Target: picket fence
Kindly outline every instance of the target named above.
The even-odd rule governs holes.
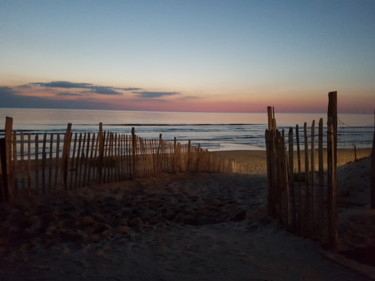
[[[298,235],[318,241],[325,248],[335,248],[337,244],[337,209],[336,186],[337,140],[337,92],[330,92],[329,97],[327,131],[324,135],[323,119],[319,120],[317,133],[314,120],[309,130],[306,122],[303,129],[303,149],[301,145],[300,132],[298,125],[294,128],[290,128],[288,132],[277,130],[274,108],[268,106],[268,129],[265,134],[267,155],[268,201],[268,212],[270,216],[278,219],[285,228]]]
[[[193,145],[190,141],[186,144],[182,144],[176,141],[164,141],[161,134],[158,139],[144,139],[136,135],[133,127],[131,135],[121,134],[105,131],[100,123],[98,133],[82,133],[72,132],[72,124],[68,124],[65,134],[28,134],[13,132],[12,127],[13,119],[7,116],[5,130],[5,138],[0,139],[1,162],[0,183],[0,201],[13,201],[19,197],[45,193],[61,189],[68,190],[90,185],[114,182],[149,176],[158,176],[163,173],[189,173],[196,172],[219,173],[232,173],[240,171],[240,166],[230,159],[225,158]]]

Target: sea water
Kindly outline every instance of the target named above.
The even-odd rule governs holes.
[[[99,123],[102,122],[104,130],[112,132],[130,134],[132,126],[134,127],[136,134],[143,138],[158,139],[161,133],[163,140],[172,140],[176,138],[178,142],[185,143],[191,141],[193,145],[200,146],[211,151],[220,150],[238,150],[265,149],[265,141],[264,137],[267,126],[267,113],[209,113],[175,112],[131,111],[85,110],[37,109],[0,108],[0,134],[4,132],[5,116],[13,117],[13,130],[26,133],[64,133],[68,123],[72,123],[72,132],[97,132],[99,128]],[[338,138],[340,147],[350,147],[354,145],[358,147],[371,147],[374,128],[373,115],[359,114],[338,114],[339,122]],[[278,127],[286,130],[297,125],[303,126],[306,121],[309,128],[314,119],[318,124],[320,118],[324,119],[326,124],[326,115],[319,113],[315,114],[297,113],[275,113]]]

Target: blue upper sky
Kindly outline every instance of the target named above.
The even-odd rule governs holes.
[[[0,102],[5,106],[15,106],[23,101],[35,107],[43,105],[54,107],[61,99],[68,108],[68,104],[113,109],[208,111],[264,111],[265,106],[274,105],[284,111],[324,111],[326,107],[326,94],[332,90],[338,90],[341,109],[347,112],[362,112],[371,113],[375,105],[375,1],[369,0],[252,1],[192,0],[76,1],[0,0]],[[91,84],[97,88],[118,89],[118,95],[79,88],[49,87],[44,86],[55,81],[68,83]]]

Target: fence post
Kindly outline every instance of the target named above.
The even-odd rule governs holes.
[[[135,178],[136,174],[136,144],[137,146],[136,140],[135,129],[133,126],[131,130],[132,140],[132,178]]]
[[[323,144],[323,118],[320,118],[319,123],[319,136],[318,147],[319,153],[318,151],[319,165],[319,174],[318,195],[318,200],[317,204],[318,208],[318,216],[317,220],[318,228],[318,233],[320,244],[323,245],[324,241],[324,228],[323,228],[325,220],[324,219],[324,175]]]
[[[291,205],[292,221],[292,225],[293,231],[299,234],[297,227],[296,206],[294,184],[294,148],[293,129],[289,127],[289,133],[288,137],[289,145],[289,173],[290,195]]]
[[[187,172],[190,173],[191,171],[191,140],[189,140],[188,143],[187,159]]]
[[[161,156],[162,147],[163,145],[162,134],[159,134],[158,146],[157,150],[156,159],[156,166],[157,176],[162,170],[163,164],[163,160]]]
[[[337,221],[336,198],[336,188],[335,157],[335,151],[334,146],[335,148],[334,135],[334,128],[331,117],[328,121],[327,148],[328,170],[328,235],[329,247],[335,249],[337,240],[337,231],[336,227]]]
[[[5,130],[5,139],[6,171],[6,177],[7,179],[5,189],[6,187],[6,198],[8,201],[12,201],[14,197],[14,182],[12,172],[13,172],[11,168],[12,166],[12,140],[13,122],[13,118],[9,117],[6,117]],[[16,161],[16,159],[13,160]]]
[[[336,171],[337,163],[337,92],[329,92],[328,117],[327,149],[328,171],[328,235],[329,247],[336,249],[337,247],[337,204],[336,200],[337,190],[336,192],[337,184],[337,175]]]
[[[0,158],[1,162],[0,164],[2,171],[1,169],[0,184],[0,202],[5,201],[6,201],[6,192],[7,182],[7,178],[6,169],[7,171],[6,162],[6,151],[5,138],[0,138]]]
[[[336,175],[337,157],[337,124],[338,120],[337,115],[337,91],[333,91],[335,92],[329,92],[329,96],[328,113],[328,119],[331,118],[331,122],[333,127],[332,129],[333,131],[332,135],[333,139],[334,148],[334,171]]]
[[[371,208],[374,209],[375,209],[375,132],[374,130],[373,139],[372,149],[371,160]]]
[[[98,145],[98,149],[99,147],[98,154],[98,167],[97,165],[98,173],[98,182],[99,184],[103,183],[103,168],[104,150],[104,143],[103,126],[101,121],[99,124],[98,141],[97,139]]]
[[[63,182],[65,190],[69,189],[68,188],[68,164],[70,152],[71,136],[71,130],[72,124],[70,123],[68,123],[64,138],[63,152],[62,156],[63,166],[62,164],[63,174]]]
[[[305,207],[304,212],[304,222],[305,220],[304,227],[304,234],[305,236],[309,236],[311,232],[311,225],[310,210],[311,212],[310,203],[310,174],[309,169],[310,171],[309,164],[309,150],[308,137],[307,124],[305,121],[304,126],[304,144],[305,148],[304,152],[305,158],[305,180],[304,207]]]
[[[311,146],[310,150],[311,154],[310,167],[311,174],[310,175],[310,196],[311,216],[310,215],[311,222],[311,234],[313,238],[315,238],[317,233],[316,228],[316,204],[315,199],[316,195],[315,184],[315,120],[312,121],[311,130]]]
[[[11,181],[11,146],[12,136],[13,118],[9,117],[6,117],[5,128],[5,138],[1,140],[1,156],[2,178],[2,184],[3,188],[1,192],[1,199],[5,201],[11,201],[13,197],[13,187]]]

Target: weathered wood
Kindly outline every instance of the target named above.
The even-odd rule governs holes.
[[[6,201],[12,201],[14,194],[12,178],[11,173],[11,167],[12,163],[11,158],[11,150],[12,134],[13,122],[13,118],[9,117],[6,117],[5,126],[5,166],[5,173],[3,173],[4,183],[4,197]]]
[[[136,159],[137,143],[136,141],[135,128],[133,127],[132,126],[131,133],[132,139],[131,137],[132,143],[132,178],[135,178],[137,174]]]
[[[17,137],[16,133],[13,133],[12,136],[12,165],[11,180],[13,187],[13,200],[15,200],[17,198],[18,194],[18,183],[17,179],[18,169],[17,148]]]
[[[68,179],[69,159],[71,142],[71,132],[72,124],[70,123],[68,123],[66,131],[64,136],[64,140],[62,158],[62,170],[64,189],[67,190],[68,188]]]
[[[70,168],[71,166],[70,173],[70,184],[69,189],[71,189],[75,188],[76,184],[75,176],[77,173],[76,166],[78,165],[74,164],[78,161],[77,155],[76,157],[77,145],[78,137],[78,133],[75,133],[74,135],[73,142],[73,146],[71,159],[71,163]]]
[[[35,185],[35,193],[38,194],[39,192],[39,138],[38,134],[36,134],[35,139],[35,146],[34,144],[35,150]]]
[[[311,234],[314,239],[316,235],[316,225],[315,221],[316,217],[315,196],[316,196],[315,187],[315,120],[312,121],[311,130],[311,137],[310,146],[311,144],[310,150],[311,154],[310,158],[310,180],[309,184],[310,192],[310,201],[311,211],[310,209],[311,215],[310,217],[311,221]]]
[[[98,153],[98,162],[97,166],[98,182],[99,184],[103,183],[103,170],[104,152],[104,139],[103,128],[102,123],[99,123],[98,143],[99,150]]]
[[[374,130],[373,139],[372,149],[371,160],[371,208],[374,209],[375,209],[375,132]],[[375,117],[375,114],[374,115]]]
[[[317,195],[317,207],[318,211],[317,218],[318,231],[319,241],[322,246],[324,242],[324,227],[325,223],[324,216],[324,181],[324,162],[323,155],[324,157],[323,150],[323,120],[324,119],[320,118],[319,125],[319,131],[318,150],[318,154],[319,170],[318,175],[319,181]]]
[[[0,191],[0,202],[7,201],[8,199],[8,182],[6,162],[6,139],[4,138],[0,138],[0,152],[1,168],[1,172]]]
[[[288,136],[289,150],[289,177],[288,182],[289,180],[290,200],[290,207],[291,219],[291,223],[290,227],[292,228],[294,232],[298,234],[299,230],[297,228],[297,217],[295,196],[294,175],[294,142],[293,129],[291,128],[290,127]]]
[[[303,230],[302,231],[303,223],[303,199],[302,180],[301,159],[300,141],[299,132],[299,127],[300,126],[296,125],[296,138],[297,158],[297,175],[296,179],[298,183],[298,205],[298,219],[297,223],[298,233],[301,234]]]
[[[43,137],[42,148],[42,163],[41,167],[42,177],[42,193],[46,193],[46,176],[47,162],[46,164],[47,158],[46,147],[47,137],[47,133],[44,133]]]
[[[27,185],[28,195],[30,196],[32,195],[31,188],[32,188],[31,185],[31,136],[32,135],[28,134],[27,141],[28,145],[27,146],[28,153],[27,154]]]
[[[336,175],[335,144],[335,140],[334,123],[331,117],[328,120],[327,145],[328,170],[328,193],[327,198],[328,204],[327,202],[328,210],[328,244],[327,246],[333,249],[337,249],[337,218],[336,195]]]
[[[59,182],[59,177],[60,163],[59,159],[60,153],[59,151],[60,147],[60,136],[61,135],[57,134],[56,147],[55,165],[55,169],[54,184],[53,188],[56,190],[58,182]]]
[[[268,121],[268,130],[272,130],[274,129],[273,126],[273,110],[271,106],[269,106],[267,107]]]
[[[336,175],[337,159],[337,128],[338,124],[337,109],[337,91],[332,91],[334,92],[329,92],[328,97],[329,95],[328,108],[328,119],[331,119],[333,134],[332,138],[333,136],[334,162],[334,171]]]
[[[54,136],[52,133],[50,136],[49,153],[49,157],[48,174],[48,190],[49,192],[52,188],[52,176],[53,164],[52,166],[53,160],[53,142]]]
[[[309,235],[311,230],[311,221],[310,214],[311,216],[310,195],[310,185],[309,158],[309,146],[308,135],[307,124],[305,121],[304,126],[304,149],[305,165],[304,169],[305,179],[304,184],[305,182],[304,188],[305,192],[304,193],[304,219],[305,223],[304,236]]]
[[[24,135],[21,131],[20,138],[20,170],[19,168],[20,174],[20,178],[22,186],[22,192],[24,193],[26,189],[25,174],[25,152],[24,148],[25,144],[24,137]]]

